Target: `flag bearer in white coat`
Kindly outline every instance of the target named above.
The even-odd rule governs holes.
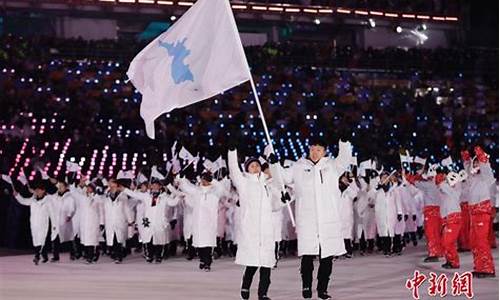
[[[154,177],[151,182],[151,188],[150,192],[143,192],[133,191],[127,188],[123,189],[123,193],[132,198],[143,202],[144,214],[140,224],[138,225],[143,227],[143,234],[142,238],[144,243],[147,243],[147,248],[148,248],[146,261],[151,263],[154,259],[156,263],[162,263],[162,252],[165,246],[168,242],[167,237],[167,231],[169,226],[169,222],[167,215],[169,207],[177,206],[177,198],[169,195],[172,193],[162,191],[161,182]]]
[[[233,143],[228,154],[228,162],[230,177],[239,194],[239,207],[241,219],[237,228],[238,234],[238,249],[236,255],[236,264],[246,266],[242,281],[241,290],[241,295],[242,299],[249,299],[250,295],[250,289],[253,277],[259,268],[258,300],[266,300],[270,299],[267,294],[271,281],[270,277],[271,269],[275,264],[275,258],[274,251],[275,247],[272,212],[273,210],[273,193],[275,190],[268,186],[267,177],[261,170],[261,166],[260,161],[256,158],[251,158],[246,161],[244,165],[245,172],[241,171],[238,165],[238,161],[236,149]],[[274,206],[277,210],[279,205],[275,204]]]
[[[326,158],[326,143],[319,139],[310,143],[309,157],[300,159],[290,169],[282,169],[284,184],[293,184],[296,197],[296,215],[298,246],[298,254],[301,258],[302,296],[306,298],[312,298],[313,261],[316,256],[320,255],[320,263],[317,275],[318,282],[317,287],[318,299],[329,299],[333,298],[328,294],[328,286],[332,270],[333,257],[342,255],[346,253],[342,232],[342,225],[340,216],[341,196],[339,188],[339,178],[348,167],[352,158],[352,151],[350,143],[339,143],[339,154],[336,159]],[[272,168],[274,178],[279,178],[279,165],[274,164]],[[271,155],[270,163],[276,162],[275,158]]]
[[[208,272],[211,270],[212,258],[212,250],[217,244],[217,227],[219,202],[224,192],[223,184],[218,182],[214,184],[212,175],[208,172],[204,172],[201,176],[199,185],[192,184],[190,181],[182,177],[180,181],[179,187],[182,192],[186,193],[185,203],[193,209],[192,218],[192,222],[193,246],[197,248],[200,261],[199,268]]]
[[[42,262],[45,263],[48,261],[46,241],[48,236],[50,215],[50,203],[52,200],[53,196],[46,193],[46,183],[41,180],[32,184],[33,194],[30,198],[25,198],[18,194],[15,190],[14,195],[17,201],[21,204],[30,207],[30,225],[33,245],[35,248],[35,256],[33,261],[37,266],[42,255]]]
[[[106,241],[107,246],[111,249],[111,256],[117,264],[121,263],[125,254],[125,245],[128,234],[128,227],[133,225],[133,216],[128,202],[128,198],[125,194],[120,192],[118,184],[114,178],[109,181],[109,190],[104,201],[104,213]]]

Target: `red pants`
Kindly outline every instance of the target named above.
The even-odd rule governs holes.
[[[495,232],[493,228],[493,222],[495,218],[496,214],[496,210],[495,207],[492,207],[491,212],[490,225],[489,230],[490,228],[489,236],[490,244],[491,248],[496,249],[497,245],[496,246],[497,241],[496,240],[496,236]]]
[[[441,235],[441,226],[442,220],[440,216],[440,210],[439,206],[424,206],[424,230],[427,242],[428,254],[429,257],[438,257],[442,256]]]
[[[444,222],[444,226],[442,242],[446,260],[448,262],[454,267],[460,267],[460,261],[457,249],[457,242],[460,231],[462,224],[462,216],[460,212],[455,212],[457,213],[452,213],[447,216]]]
[[[491,218],[492,208],[490,200],[486,200],[470,206],[471,222],[470,237],[474,266],[474,271],[484,273],[495,273],[495,269],[491,251],[489,236],[490,232]]]
[[[469,206],[467,202],[463,202],[459,205],[461,206],[462,216],[462,225],[459,236],[458,241],[458,248],[461,250],[465,250],[469,251],[471,248],[469,240],[470,234],[470,217]]]

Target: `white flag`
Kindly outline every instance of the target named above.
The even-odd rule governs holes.
[[[195,158],[188,150],[183,147],[182,147],[178,155],[179,157],[180,158],[189,162],[190,163],[195,160]]]
[[[151,170],[151,178],[156,178],[160,180],[164,180],[166,178],[157,170],[157,166],[153,166]]]
[[[421,158],[423,157],[416,156],[414,159],[414,163],[422,165],[425,165],[427,160],[426,158]]]
[[[68,161],[66,161],[66,171],[69,172],[80,172],[81,168],[78,164]]]
[[[8,183],[11,184],[12,184],[12,180],[10,176],[2,174],[1,176],[2,180],[3,180]]]
[[[24,170],[21,170],[19,174],[17,179],[24,185],[27,185],[28,183],[28,181],[25,175]]]
[[[445,167],[452,165],[453,165],[453,161],[451,157],[449,156],[441,161],[441,165]]]
[[[132,61],[127,74],[132,83],[142,93],[141,115],[145,122],[146,130],[149,137],[155,139],[154,120],[162,114],[209,98],[240,84],[250,79],[250,72],[230,5],[229,0],[198,0],[172,27],[154,40],[139,53]]]
[[[140,172],[139,172],[136,179],[137,183],[142,184],[140,183],[148,182],[148,180],[146,176]]]
[[[117,179],[128,179],[133,180],[135,177],[134,171],[132,170],[125,171],[121,170],[120,170],[117,175]]]

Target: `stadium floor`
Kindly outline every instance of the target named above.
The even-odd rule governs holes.
[[[206,273],[197,269],[198,261],[189,262],[182,258],[169,259],[161,264],[148,264],[138,255],[126,258],[123,264],[116,265],[106,256],[95,265],[86,265],[81,262],[70,262],[67,254],[63,254],[62,262],[53,264],[48,263],[36,266],[31,262],[32,256],[24,255],[0,257],[0,299],[6,300],[15,299],[55,300],[60,299],[149,299],[153,300],[162,299],[190,300],[195,299],[239,299],[239,287],[242,268],[236,265],[229,259],[215,260],[211,273]],[[457,297],[451,296],[451,282],[452,272],[444,271],[440,268],[440,263],[422,264],[421,260],[425,255],[425,248],[421,243],[417,248],[410,247],[403,256],[388,258],[378,255],[369,256],[335,262],[333,274],[335,279],[329,290],[335,299],[349,300],[380,299],[412,299],[410,291],[405,288],[406,279],[411,277],[416,268],[428,276],[431,271],[448,274],[448,299],[467,299],[463,296]],[[272,282],[269,295],[273,300],[286,299],[300,299],[299,264],[298,258],[281,260],[278,268],[272,272]],[[487,300],[498,299],[499,290],[498,277],[487,279],[473,279],[474,299]],[[459,273],[471,270],[472,258],[470,253],[461,253],[462,266]],[[421,299],[438,299],[427,295],[428,282],[419,288]],[[256,288],[259,277],[255,275],[251,299],[256,299]],[[494,249],[496,269],[498,273],[498,250]]]

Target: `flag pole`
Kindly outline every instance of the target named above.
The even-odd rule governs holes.
[[[273,153],[275,152],[267,125],[262,109],[260,102],[252,75],[250,73],[250,81],[252,89],[256,102],[260,117],[265,133],[267,141],[270,146]],[[290,205],[290,201],[286,201],[286,204],[292,225],[295,229],[296,225],[293,213]],[[283,181],[281,177],[281,173],[278,171],[277,173],[278,177],[278,181],[281,183]],[[286,192],[284,185],[281,185],[281,189],[282,193]]]

